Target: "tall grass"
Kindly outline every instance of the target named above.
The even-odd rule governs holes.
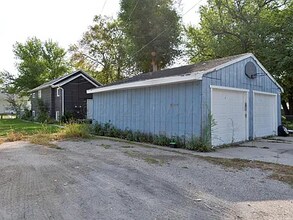
[[[88,138],[92,135],[90,135],[90,130],[91,130],[89,125],[87,124],[67,124],[69,125],[65,125],[65,127],[61,130],[60,131],[57,135],[57,136],[59,139],[76,138]]]
[[[13,131],[9,131],[6,136],[5,141],[8,142],[12,142],[19,141],[23,139],[24,139],[25,136],[21,133],[20,132],[16,132],[12,130]]]
[[[167,146],[181,148],[203,152],[213,151],[209,141],[207,142],[208,138],[194,137],[188,139],[183,136],[181,137],[169,137],[165,135],[156,135],[147,133],[139,132],[141,131],[123,130],[117,128],[110,123],[101,124],[97,123],[93,125],[92,131],[95,135],[112,137],[124,139],[131,141],[142,142],[150,143],[162,146]]]

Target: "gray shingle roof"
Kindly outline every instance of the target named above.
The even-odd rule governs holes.
[[[202,62],[194,64],[184,66],[168,69],[166,69],[154,72],[143,73],[136,76],[119,81],[103,86],[101,87],[105,87],[115,85],[140,81],[151,79],[161,78],[166,77],[183,75],[183,74],[200,72],[209,70],[228,62],[246,55],[248,54],[239,54],[241,55],[236,55],[223,58],[216,59]]]
[[[96,84],[100,86],[103,85],[97,81],[90,76],[84,72],[80,70],[74,72],[73,73],[62,76],[58,78],[54,79],[39,86],[29,91],[30,92],[38,91],[38,90],[42,89],[55,85],[60,82],[78,73],[80,73],[87,77],[90,80]]]

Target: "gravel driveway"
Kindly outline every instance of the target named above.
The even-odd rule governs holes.
[[[289,185],[267,178],[269,173],[256,169],[234,170],[215,165],[192,155],[173,152],[161,149],[108,140],[68,141],[57,143],[63,150],[53,149],[24,142],[5,143],[0,146],[0,219],[135,219],[256,219],[293,219],[293,190]]]

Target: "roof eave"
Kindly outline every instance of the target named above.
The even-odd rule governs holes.
[[[88,94],[104,92],[109,91],[127,89],[145,87],[158,85],[171,84],[190,81],[198,80],[202,80],[203,75],[222,69],[228,66],[236,63],[242,60],[246,59],[250,57],[255,60],[255,61],[263,70],[274,83],[280,88],[281,92],[284,92],[283,88],[277,83],[277,82],[265,68],[257,59],[252,53],[247,53],[239,57],[225,63],[221,64],[217,66],[204,71],[200,71],[177,76],[158,78],[146,80],[132,82],[130,83],[124,83],[111,86],[107,86],[88,90],[87,91]]]
[[[102,92],[118,90],[130,89],[153,86],[170,84],[181,83],[185,82],[192,81],[202,80],[202,77],[205,72],[193,72],[195,73],[190,73],[177,76],[158,78],[146,80],[138,81],[127,83],[119,84],[111,86],[102,87],[88,90],[87,91],[88,94],[98,93]]]
[[[28,91],[30,93],[35,92],[39,90],[47,88],[52,86],[50,83],[49,85],[38,87],[37,87],[33,89]]]
[[[39,90],[42,89],[50,87],[55,88],[55,87],[59,87],[60,85],[60,83],[59,82],[67,79],[68,78],[73,77],[71,76],[79,72],[81,72],[87,79],[89,81],[95,86],[98,87],[98,86],[102,86],[102,84],[94,79],[89,75],[83,71],[81,70],[77,70],[70,74],[60,78],[59,80],[52,83],[48,84],[44,86],[42,86],[42,85],[35,88],[31,90],[29,90],[29,93],[31,93]],[[62,85],[64,84],[62,83],[61,83]],[[71,81],[70,79],[69,81]]]

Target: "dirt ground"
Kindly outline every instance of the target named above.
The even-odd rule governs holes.
[[[0,147],[0,220],[5,219],[114,219],[234,219],[293,219],[293,191],[292,187],[284,183],[268,178],[270,173],[255,169],[234,170],[215,165],[192,155],[173,152],[161,149],[115,141],[102,140],[74,141],[66,141],[57,143],[63,150],[53,149],[24,142],[3,143]]]

